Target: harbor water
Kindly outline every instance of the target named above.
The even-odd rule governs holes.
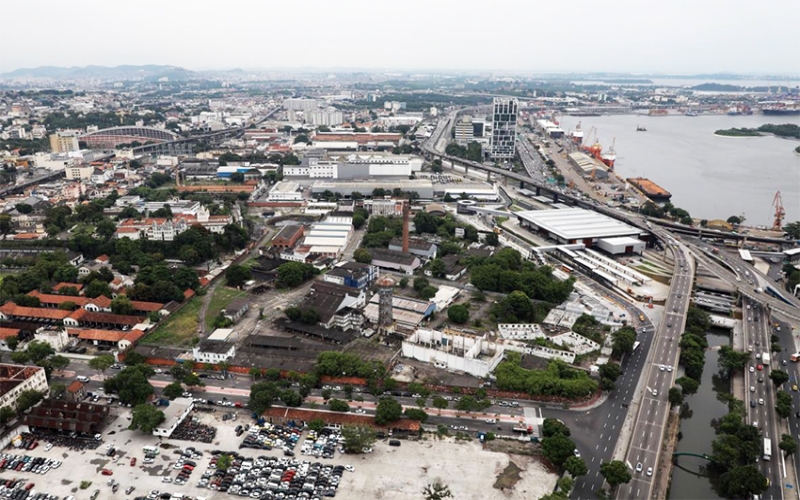
[[[692,416],[681,420],[680,429],[682,436],[675,451],[713,455],[712,443],[716,435],[711,423],[711,419],[719,419],[728,413],[727,405],[716,399],[719,392],[730,392],[730,386],[727,379],[721,379],[718,375],[718,350],[705,350],[705,363],[701,383],[696,394],[686,397],[685,401],[689,406]],[[707,463],[699,458],[683,456],[679,458],[677,466],[673,468],[673,473],[669,496],[670,500],[694,500],[698,499],[713,500],[722,498],[714,491],[711,478],[705,476]],[[729,345],[730,341],[729,336],[709,333],[707,339],[709,346]]]
[[[568,134],[580,122],[587,141],[597,138],[606,151],[614,140],[617,157],[615,169],[621,177],[646,177],[673,194],[671,203],[688,211],[695,218],[712,220],[745,215],[748,225],[771,225],[774,212],[772,205],[776,191],[781,191],[787,222],[800,220],[800,156],[794,152],[800,141],[769,136],[752,138],[733,138],[714,135],[715,130],[733,128],[755,128],[767,123],[777,124],[792,123],[800,125],[800,117],[752,115],[649,116],[636,114],[592,117],[558,116],[562,127]],[[637,132],[637,126],[645,127],[647,132]],[[596,134],[589,132],[592,127],[596,127]]]

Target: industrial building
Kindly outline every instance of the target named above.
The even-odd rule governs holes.
[[[487,184],[468,182],[463,182],[459,183],[453,183],[437,184],[433,194],[443,197],[449,194],[453,198],[457,199],[465,195],[470,198],[483,201],[498,201],[499,195],[495,187]]]
[[[604,164],[589,156],[584,153],[579,152],[569,153],[568,158],[570,163],[577,167],[584,177],[588,177],[599,180],[603,180],[608,178],[608,167]]]
[[[285,177],[295,177],[315,179],[358,179],[365,180],[377,177],[407,177],[421,170],[423,162],[422,158],[408,155],[390,155],[363,153],[350,153],[346,154],[335,154],[307,155],[299,165],[287,165],[283,167],[283,173]]]
[[[408,252],[421,258],[427,260],[435,258],[437,254],[438,248],[436,244],[425,239],[419,238],[409,238],[408,245]],[[393,238],[390,242],[388,248],[393,251],[399,252],[403,252],[403,242],[401,238]]]
[[[436,307],[433,302],[393,295],[392,298],[392,317],[398,331],[412,332],[427,318],[436,312]],[[379,314],[380,296],[376,293],[371,298],[363,312],[365,318],[373,324],[378,324]]]
[[[504,357],[504,349],[495,342],[490,341],[487,335],[479,336],[466,333],[449,331],[445,332],[419,328],[412,335],[402,342],[402,355],[407,358],[415,359],[423,362],[430,363],[439,368],[456,371],[463,372],[476,377],[485,378],[497,367]]]
[[[371,249],[372,259],[371,264],[383,269],[387,269],[404,273],[410,275],[422,265],[421,261],[417,256],[399,251],[385,249],[376,248]]]
[[[374,282],[378,275],[378,267],[373,265],[355,262],[340,262],[329,271],[323,275],[323,280],[330,283],[360,289],[365,289]]]
[[[294,181],[280,181],[271,187],[268,194],[268,200],[271,201],[282,202],[280,201],[291,202],[302,201],[303,197],[302,193],[299,189],[299,183]]]
[[[318,180],[313,182],[311,187],[312,191],[312,195],[317,196],[327,191],[341,194],[344,196],[349,196],[354,192],[365,194],[370,194],[376,189],[382,189],[391,191],[395,189],[399,189],[405,192],[416,192],[421,199],[432,199],[434,195],[433,183],[429,180],[421,179],[408,179],[397,178],[388,180],[375,179],[356,181]]]
[[[564,136],[565,131],[557,124],[548,120],[541,119],[543,120],[537,120],[537,123],[544,133],[548,136],[552,138],[560,138]]]
[[[626,236],[636,238],[647,233],[639,229],[594,211],[577,208],[563,208],[559,209],[522,211],[516,213],[520,225],[542,236],[556,241],[563,244],[583,243],[586,247],[591,247],[600,239]]]
[[[517,98],[501,97],[495,97],[493,100],[493,110],[492,133],[490,147],[490,154],[493,159],[500,160],[511,160],[515,156],[517,116],[519,103]]]

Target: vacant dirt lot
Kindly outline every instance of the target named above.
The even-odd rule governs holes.
[[[382,443],[376,444],[374,453],[351,459],[351,463],[356,467],[356,473],[349,476],[340,486],[340,492],[347,498],[369,498],[379,500],[415,500],[422,497],[421,491],[427,484],[439,481],[449,486],[455,499],[462,500],[536,499],[553,490],[558,476],[547,473],[541,465],[529,457],[484,451],[478,442],[457,442],[452,439],[429,439],[417,442],[402,441],[402,446],[395,448]],[[498,477],[508,467],[510,459],[521,469],[520,479],[515,486],[504,492],[493,487]]]

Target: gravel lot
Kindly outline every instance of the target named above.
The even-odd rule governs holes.
[[[449,485],[457,500],[527,499],[537,498],[553,489],[557,477],[545,472],[543,468],[529,457],[514,455],[513,462],[523,470],[520,481],[506,494],[492,487],[496,479],[509,463],[509,455],[483,450],[478,442],[457,442],[452,439],[433,439],[416,442],[402,441],[401,447],[390,447],[385,441],[376,443],[373,453],[356,456],[342,456],[337,453],[335,459],[318,459],[297,453],[296,459],[335,465],[354,465],[355,473],[344,473],[336,498],[353,499],[418,500],[426,484],[439,480]],[[158,445],[159,439],[126,429],[130,410],[114,410],[119,416],[105,429],[103,445],[96,450],[74,452],[58,446],[45,453],[43,442],[35,450],[15,453],[61,459],[64,465],[43,475],[4,471],[3,479],[21,478],[34,483],[37,491],[63,496],[74,495],[77,500],[87,500],[95,489],[100,489],[99,499],[127,499],[155,490],[214,499],[235,499],[239,497],[195,486],[206,469],[212,456],[207,452],[216,449],[238,452],[245,456],[281,456],[280,452],[237,448],[242,439],[234,435],[234,426],[253,422],[245,413],[240,413],[236,421],[221,422],[223,411],[202,415],[202,422],[218,428],[216,440],[209,444],[170,440],[163,441],[177,447],[193,446],[204,453],[188,483],[180,486],[160,482],[164,474],[175,478],[176,472],[171,466],[177,456],[169,450],[162,450],[154,464],[142,465],[143,447]],[[120,490],[114,495],[106,484],[110,478],[99,473],[104,467],[113,470],[113,478],[120,483]],[[114,443],[120,457],[115,463],[104,455],[108,443]],[[93,482],[87,490],[79,490],[78,485],[84,480]],[[132,494],[126,496],[123,491],[130,486],[136,486]],[[137,466],[130,466],[131,457],[137,457]]]

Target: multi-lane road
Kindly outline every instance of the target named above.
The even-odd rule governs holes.
[[[632,470],[633,478],[628,484],[621,486],[618,490],[617,499],[648,499],[652,497],[653,479],[657,474],[657,467],[666,424],[670,408],[667,396],[669,389],[673,386],[679,351],[678,347],[680,335],[685,325],[694,276],[693,265],[684,246],[674,242],[671,246],[675,260],[675,269],[666,306],[665,315],[656,331],[650,361],[644,370],[645,387],[631,436],[625,460]]]
[[[781,433],[779,429],[775,409],[775,389],[769,375],[773,366],[781,367],[780,361],[771,359],[769,317],[764,312],[763,308],[758,302],[743,298],[744,340],[748,350],[753,353],[752,359],[744,374],[745,385],[747,392],[747,422],[762,429],[763,438],[771,440],[772,446],[772,459],[761,461],[760,468],[762,472],[770,481],[770,488],[761,496],[765,499],[777,500],[782,498],[782,480],[785,474],[785,464],[781,457],[782,453],[778,447]],[[765,352],[768,359],[763,358]]]

